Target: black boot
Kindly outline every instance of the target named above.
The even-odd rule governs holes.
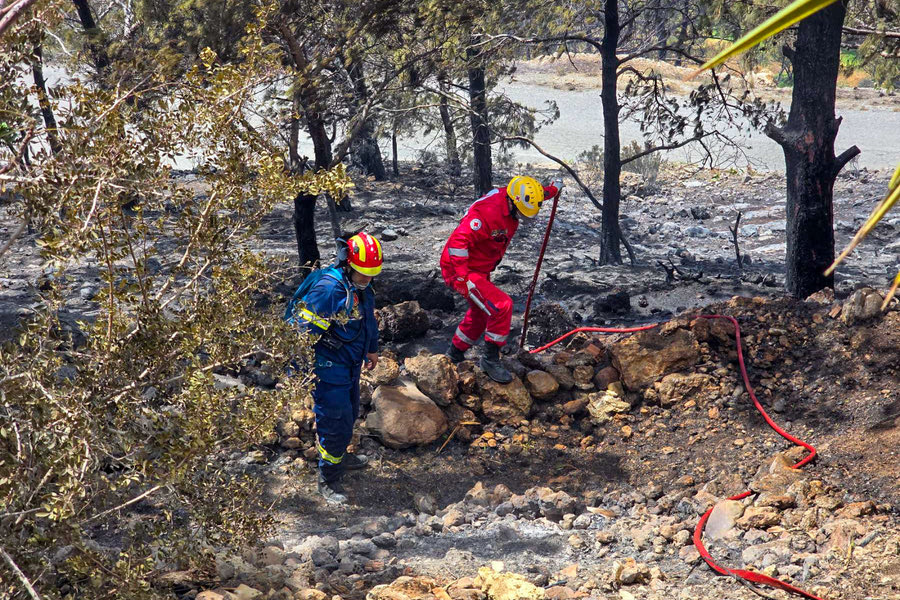
[[[346,452],[341,462],[345,470],[357,470],[365,468],[369,462],[369,458],[364,455],[358,455]]]
[[[347,503],[347,497],[344,492],[344,489],[340,481],[336,481],[328,483],[324,479],[320,473],[318,480],[318,491],[329,504],[336,504],[341,505]]]
[[[480,364],[481,367],[490,378],[496,382],[503,384],[510,383],[513,378],[509,371],[503,366],[500,356],[500,347],[494,344],[486,342],[484,348]]]
[[[455,345],[451,343],[448,349],[445,353],[454,363],[458,363],[465,360],[465,356],[464,351],[458,349]]]

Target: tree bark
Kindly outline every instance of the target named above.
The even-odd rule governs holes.
[[[446,95],[449,91],[449,87],[445,79],[439,79],[439,85],[442,93],[439,103],[439,111],[445,133],[445,143],[447,158],[447,168],[450,175],[458,177],[461,173],[461,164],[457,144],[456,134],[450,113],[449,104]]]
[[[49,101],[46,85],[46,81],[43,74],[43,65],[42,42],[37,42],[34,47],[33,51],[32,70],[33,78],[38,97],[38,102],[45,125],[49,144],[53,155],[57,155],[61,151],[61,147],[58,137],[58,127],[52,107]]]
[[[73,0],[80,20],[88,40],[87,47],[93,59],[98,74],[102,76],[110,64],[110,61],[106,49],[102,31],[97,24],[87,0]]]
[[[620,186],[621,165],[619,123],[618,119],[620,110],[616,87],[619,62],[616,53],[620,28],[619,23],[617,0],[604,0],[604,36],[601,43],[601,101],[603,110],[604,130],[604,172],[600,264],[622,264],[622,259],[620,246],[619,211],[621,191]]]
[[[376,181],[384,181],[387,176],[380,150],[374,132],[374,125],[371,119],[366,119],[361,126],[357,135],[352,143],[352,154],[356,163],[358,164],[365,174],[374,176]],[[360,110],[361,105],[365,104],[368,98],[368,89],[366,85],[362,64],[360,60],[355,60],[347,66],[347,71],[353,83],[355,95],[354,102],[356,111]]]
[[[474,186],[477,198],[482,196],[493,188],[490,135],[489,123],[487,109],[484,68],[482,63],[481,52],[475,48],[471,47],[467,49],[470,104],[470,117],[473,136]],[[480,36],[473,35],[471,40],[474,45],[479,41]]]
[[[392,148],[392,168],[394,176],[399,177],[398,152],[397,131],[395,126],[392,130],[391,142]]]
[[[320,259],[320,255],[316,241],[315,224],[314,217],[317,195],[299,194],[294,201],[294,213],[293,220],[298,248],[299,263],[301,267],[314,267]]]
[[[301,158],[299,154],[299,135],[301,124],[301,113],[302,109],[299,92],[295,91],[292,96],[292,113],[290,121],[289,142],[289,166],[291,173],[296,174],[302,172],[304,166],[301,162]]]
[[[842,26],[846,13],[846,6],[842,0],[799,22],[795,49],[785,48],[784,53],[792,63],[794,80],[790,112],[785,128],[768,127],[766,133],[781,145],[785,156],[787,194],[786,213],[786,289],[793,297],[802,298],[834,284],[833,275],[825,276],[824,271],[833,261],[835,256],[833,222],[833,187],[836,176],[846,163],[860,151],[854,147],[836,158],[833,145],[841,122],[835,115],[836,83],[839,69]]]

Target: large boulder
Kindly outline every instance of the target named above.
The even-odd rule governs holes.
[[[533,399],[520,379],[514,376],[512,382],[504,385],[493,381],[482,371],[478,368],[476,375],[478,389],[482,398],[482,410],[487,417],[493,421],[508,424],[517,424],[522,419],[529,415],[533,406]]]
[[[376,311],[376,318],[378,322],[379,330],[382,339],[389,341],[402,342],[422,336],[429,330],[429,321],[427,313],[422,309],[417,301],[408,301],[386,307]]]
[[[625,386],[631,390],[637,390],[650,385],[665,375],[694,365],[699,359],[700,349],[696,339],[689,330],[679,327],[662,327],[635,335],[611,345],[610,350],[613,365],[618,371]]]
[[[404,365],[407,371],[421,391],[440,406],[448,406],[458,394],[458,376],[456,367],[447,355],[420,355],[405,360]]]
[[[526,383],[528,390],[533,398],[537,400],[548,400],[553,398],[558,391],[560,386],[557,380],[550,374],[541,370],[531,370],[526,375]]]
[[[373,405],[375,410],[369,414],[366,420],[366,427],[377,433],[384,444],[391,448],[398,449],[433,442],[448,429],[447,417],[432,400],[420,392],[413,383],[403,380],[401,386],[378,386],[373,395]]]

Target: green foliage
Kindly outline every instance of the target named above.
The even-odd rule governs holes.
[[[16,196],[18,214],[35,222],[41,231],[37,242],[50,274],[17,336],[0,346],[0,543],[44,597],[111,598],[163,598],[171,593],[155,586],[155,576],[169,569],[208,569],[210,549],[219,544],[242,545],[266,533],[272,524],[257,484],[225,469],[224,459],[234,450],[269,442],[277,416],[308,399],[310,377],[284,379],[275,390],[220,388],[214,375],[260,370],[278,378],[289,359],[308,366],[310,343],[282,323],[273,290],[289,271],[287,265],[252,250],[255,232],[276,203],[288,201],[301,191],[342,196],[350,187],[342,168],[292,177],[270,141],[247,123],[255,88],[281,75],[281,50],[265,44],[259,30],[272,5],[259,7],[239,48],[240,63],[223,65],[213,51],[205,48],[179,79],[170,78],[169,61],[145,56],[131,64],[122,59],[112,74],[141,85],[96,86],[77,80],[52,92],[62,149],[56,156],[47,152],[44,125],[27,100],[30,90],[20,77],[0,77],[0,98],[7,99],[5,145],[0,145],[0,185]],[[73,323],[66,308],[77,271],[88,264],[96,269],[100,283],[97,316]],[[0,75],[27,70],[29,46],[21,30],[0,41]],[[190,156],[202,178],[193,184],[172,177],[173,158]],[[114,548],[95,545],[93,535],[111,526],[118,533]],[[0,566],[3,590],[21,595],[23,583]],[[29,139],[34,148],[27,164],[19,151]],[[142,517],[122,519],[132,507],[140,505]],[[64,547],[63,559],[50,559]]]

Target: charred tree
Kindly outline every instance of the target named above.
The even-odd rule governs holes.
[[[471,45],[467,50],[467,57],[469,61],[468,73],[470,102],[470,118],[473,136],[474,185],[476,196],[482,196],[492,189],[492,170],[490,133],[486,97],[485,74],[481,52]],[[473,45],[478,43],[480,36],[473,35],[471,40]]]
[[[600,44],[601,62],[601,100],[604,124],[604,156],[603,205],[602,214],[600,264],[621,264],[619,213],[621,191],[620,184],[621,166],[619,120],[620,107],[616,87],[618,74],[619,60],[616,54],[620,30],[617,0],[604,0],[604,35]]]
[[[102,76],[110,64],[110,60],[106,50],[106,46],[103,40],[103,34],[94,17],[90,6],[86,0],[72,0],[77,10],[78,16],[87,37],[87,47],[93,60],[95,68],[98,74]]]
[[[57,124],[47,91],[45,78],[43,72],[43,61],[42,42],[39,42],[34,45],[32,64],[32,74],[38,98],[38,102],[45,125],[48,140],[52,154],[56,155],[61,151],[61,147],[58,136],[58,129]]]
[[[793,297],[804,298],[826,287],[834,287],[834,278],[823,273],[835,258],[833,222],[833,186],[838,172],[860,151],[855,145],[836,158],[833,145],[842,119],[835,117],[836,83],[839,69],[842,27],[846,12],[846,4],[841,0],[799,22],[795,48],[786,47],[782,50],[793,66],[794,82],[789,117],[784,127],[768,126],[765,133],[781,146],[785,157],[787,194],[786,213],[786,288]]]
[[[381,152],[376,139],[373,119],[366,119],[360,127],[351,147],[351,151],[354,161],[366,175],[374,176],[376,181],[384,181],[387,176]],[[367,101],[369,93],[365,82],[365,78],[361,61],[356,60],[347,65],[347,70],[353,85],[355,95],[352,102],[356,110],[360,111],[360,106]]]
[[[439,111],[445,134],[445,143],[447,158],[447,167],[449,175],[458,177],[461,173],[461,163],[457,146],[457,141],[456,134],[451,115],[447,95],[449,92],[449,86],[444,79],[440,79],[440,89],[442,93],[439,102]]]

